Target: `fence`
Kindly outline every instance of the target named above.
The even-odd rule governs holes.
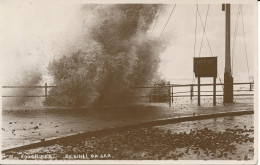
[[[19,89],[24,88],[29,88],[27,89],[34,88],[32,89],[39,88],[44,88],[44,95],[4,95],[1,97],[44,97],[45,99],[46,100],[47,100],[48,94],[48,88],[58,87],[56,86],[48,86],[46,82],[44,86],[2,86],[2,88],[19,88],[17,89],[21,88]]]
[[[136,90],[137,89],[146,89],[150,90],[149,95],[133,96],[128,98],[145,98],[143,97],[149,98],[150,102],[169,102],[170,106],[172,102],[173,104],[173,98],[178,97],[190,97],[191,100],[194,97],[198,97],[198,95],[194,95],[195,92],[199,92],[194,90],[194,86],[195,87],[199,86],[196,84],[168,84],[164,85],[149,86],[141,87],[133,87],[132,89]],[[48,88],[53,88],[58,86],[48,86],[46,82],[44,86],[2,86],[2,88],[29,88],[27,89],[34,88],[43,88],[44,90],[44,95],[4,95],[1,97],[44,97],[46,101],[48,97]],[[247,89],[238,90],[234,90],[234,92],[239,92],[254,91],[254,84],[255,83],[252,82],[248,83],[233,83],[234,86],[241,85],[249,85],[249,88]],[[189,91],[181,91],[173,92],[178,88],[185,88],[189,87]],[[235,94],[232,96],[253,96],[254,94],[249,93],[251,94]],[[213,94],[200,94],[201,97],[205,96],[209,97],[210,96],[214,96]],[[212,86],[215,84],[200,84],[200,86]],[[211,92],[210,90],[204,91],[201,90],[200,92],[205,93],[213,92],[213,89]],[[222,83],[219,83],[215,85],[218,86],[222,86],[222,87],[226,84]],[[225,96],[222,94],[216,94],[215,96]],[[215,91],[218,93],[224,91],[220,90],[222,91]]]
[[[182,97],[190,97],[191,101],[193,98],[193,97],[197,97],[201,96],[204,97],[224,96],[223,91],[224,90],[220,90],[216,91],[216,93],[222,92],[222,94],[215,94],[214,96],[213,91],[214,90],[205,90],[207,91],[200,90],[200,93],[207,93],[211,92],[212,94],[204,94],[196,95],[193,93],[199,93],[197,89],[197,91],[194,90],[194,87],[198,87],[198,85],[196,84],[167,84],[169,85],[160,86],[140,87],[134,87],[135,89],[148,88],[152,89],[156,88],[163,89],[161,88],[168,89],[163,91],[168,91],[167,93],[159,94],[159,97],[165,98],[165,97],[169,98],[164,102],[169,102],[169,104],[170,106],[172,102],[173,104],[173,98]],[[234,90],[233,96],[253,96],[255,95],[251,93],[247,94],[237,94],[237,92],[246,92],[254,91],[254,83],[252,82],[248,82],[250,83],[233,83],[234,86],[243,85],[249,85],[248,88],[249,89],[245,89],[241,90],[242,89]],[[150,98],[150,102],[153,102],[153,98],[158,96],[158,93],[156,93],[150,92],[149,96],[135,96],[138,97],[145,97]],[[189,90],[183,91],[183,90],[175,92],[174,91],[178,88],[185,88],[189,87]],[[224,85],[228,84],[229,83],[223,84],[225,83],[217,83],[216,86],[222,86],[222,89],[223,89]],[[212,86],[215,84],[200,84],[200,86]]]

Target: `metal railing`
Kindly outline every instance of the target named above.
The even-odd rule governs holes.
[[[44,89],[44,95],[4,95],[2,96],[3,98],[10,97],[8,98],[13,97],[17,97],[15,98],[20,97],[44,97],[45,99],[46,100],[47,100],[48,94],[48,88],[58,87],[56,86],[48,86],[46,82],[44,86],[2,86],[2,88],[8,88],[12,89],[14,88],[19,89],[26,88],[30,89],[31,88],[35,89],[36,88],[40,88]]]
[[[198,92],[199,91],[194,91],[194,87],[199,86],[196,84],[165,84],[167,85],[154,86],[132,87],[132,89],[166,89],[167,93],[153,94],[151,91],[149,95],[134,96],[128,97],[131,98],[143,98],[145,97],[150,98],[150,102],[152,102],[152,98],[156,96],[160,96],[168,98],[167,102],[173,102],[173,98],[176,97],[189,97],[192,99],[193,97],[197,97],[199,95],[194,95],[194,92]],[[48,88],[52,88],[57,87],[52,85],[48,86],[46,82],[44,86],[2,86],[2,88],[29,88],[27,89],[34,88],[40,88],[44,89],[44,95],[4,95],[2,96],[3,98],[10,97],[8,98],[15,97],[44,97],[46,101],[48,97]],[[254,85],[253,81],[248,83],[233,83],[233,85],[249,85],[249,89],[248,90],[242,89],[244,90],[234,90],[234,92],[238,92],[253,91]],[[181,88],[184,87],[190,87],[190,90],[177,92],[174,92],[174,88]],[[235,94],[232,96],[252,96],[255,94]],[[215,84],[200,84],[200,86],[212,86]],[[205,96],[210,97],[208,96],[213,96],[213,94],[202,94],[199,96]],[[206,90],[208,91],[202,91],[202,90],[199,92],[203,93],[214,92],[212,91]],[[220,86],[226,85],[223,83],[218,83],[215,85]],[[223,96],[223,94],[218,94],[215,96]],[[224,92],[222,91],[215,91],[218,92]],[[181,95],[178,94],[183,94]]]
[[[199,95],[194,95],[194,93],[199,92],[194,90],[194,87],[198,86],[198,84],[167,84],[163,86],[158,86],[134,87],[136,89],[142,89],[140,88],[146,89],[163,88],[167,88],[169,89],[167,93],[165,93],[159,94],[163,97],[167,97],[168,98],[167,103],[168,101],[170,106],[172,102],[173,104],[173,98],[184,97],[190,97],[191,101],[193,98],[194,97],[199,97],[197,96]],[[246,92],[255,91],[253,90],[254,86],[254,83],[252,82],[246,82],[242,83],[234,83],[230,85],[236,86],[239,85],[249,85],[249,88],[247,89],[233,90],[234,92],[233,96],[239,96],[237,97],[246,96],[254,96],[254,94],[250,93],[242,94],[236,92]],[[207,93],[212,92],[212,94],[200,94],[199,96],[206,97],[214,96],[213,91],[207,90],[206,91],[200,90],[200,93]],[[153,97],[159,95],[157,94],[150,93],[149,95],[137,96],[132,97],[132,98],[149,97],[151,103]],[[174,89],[179,88],[185,88],[183,87],[188,87],[191,89],[184,91],[174,92]],[[220,92],[222,93],[225,91],[221,90],[219,90],[215,92],[219,94],[214,95],[217,96],[224,96],[224,94],[220,94]],[[229,83],[217,83],[216,86],[220,86],[229,85],[231,84]],[[200,86],[212,86],[215,84],[200,84]]]

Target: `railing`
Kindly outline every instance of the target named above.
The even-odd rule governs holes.
[[[44,88],[45,90],[44,95],[4,95],[1,97],[5,97],[3,98],[8,97],[44,97],[45,99],[46,100],[47,100],[48,94],[48,88],[58,87],[56,86],[48,86],[46,82],[44,86],[2,86],[2,88],[17,88],[17,89],[21,88],[19,89],[24,88],[35,88],[33,89],[38,88]]]
[[[174,96],[173,94],[186,93],[191,93],[188,95],[183,95],[180,97],[191,97],[192,98],[193,96],[197,96],[198,95],[194,95],[193,92],[199,92],[193,90],[194,86],[199,86],[196,84],[188,84],[184,85],[178,84],[179,85],[175,84],[171,84],[173,85],[170,85],[172,89],[175,87],[190,87],[190,91],[178,92],[173,93],[172,91],[172,98],[173,97],[179,97],[181,96],[180,95]],[[252,83],[233,83],[234,86],[235,85],[249,85],[249,89],[247,90],[232,90],[235,92],[249,91],[253,91],[253,87],[254,83],[250,82]],[[247,95],[253,96],[253,94],[235,94],[232,96],[249,96]],[[216,84],[217,86],[232,85],[232,84],[228,83],[224,84],[225,83],[220,83]],[[215,84],[200,84],[200,86],[212,86]],[[214,92],[212,91],[201,91],[203,90],[199,91],[203,93],[210,92]],[[199,95],[202,96],[214,96],[212,95]],[[215,91],[218,92],[224,92],[222,91]],[[218,96],[224,96],[222,95],[215,95]]]
[[[196,84],[166,84],[168,85],[160,86],[154,86],[138,87],[134,87],[134,89],[142,89],[140,88],[146,89],[151,88],[149,89],[160,88],[167,88],[169,89],[167,93],[159,94],[164,97],[168,97],[167,103],[168,101],[169,103],[170,106],[172,102],[173,104],[173,98],[182,97],[190,97],[191,101],[194,97],[202,96],[203,97],[207,96],[206,97],[214,96],[214,94],[207,94],[194,95],[195,92],[199,92],[194,90],[194,87],[199,86]],[[249,87],[246,91],[246,89],[240,90],[232,90],[235,92],[244,92],[249,91],[247,92],[253,91],[253,89],[254,83],[252,82],[247,83],[247,82],[245,83],[233,83],[234,86],[239,85],[249,85]],[[140,97],[148,97],[150,98],[150,102],[152,102],[152,97],[157,96],[157,94],[150,93],[149,95],[143,96],[135,96],[131,98]],[[190,87],[190,89],[185,91],[174,92],[174,89],[178,88],[182,88],[184,87]],[[255,95],[251,93],[249,94],[233,94],[233,96],[253,96]],[[219,86],[230,85],[229,83],[223,84],[225,83],[217,83],[216,86]],[[206,93],[211,92],[213,93],[213,91],[207,90],[206,91],[200,90],[200,93]],[[200,84],[200,86],[212,86],[215,84]],[[215,96],[224,96],[224,94],[219,94],[215,94]],[[219,90],[215,92],[217,93],[221,92],[223,93],[223,90]]]
[[[134,96],[128,98],[142,98],[147,97],[145,98],[150,98],[150,102],[152,102],[152,98],[156,96],[162,96],[168,98],[167,101],[170,105],[173,101],[173,97],[189,97],[192,99],[193,97],[197,97],[199,95],[194,95],[194,92],[198,92],[199,91],[194,91],[194,87],[199,86],[196,84],[166,84],[168,85],[160,86],[153,86],[135,87],[131,88],[134,89],[166,89],[167,93],[154,94],[150,92],[150,95]],[[5,95],[1,96],[4,98],[9,97],[44,97],[46,101],[48,97],[48,88],[53,88],[58,86],[48,86],[46,82],[44,86],[2,86],[2,88],[29,88],[27,89],[34,88],[43,88],[44,90],[44,95]],[[247,90],[234,90],[234,92],[238,92],[253,91],[254,82],[249,82],[251,83],[233,83],[233,85],[249,85],[249,89]],[[183,87],[190,87],[190,90],[186,91],[174,92],[174,88],[180,88]],[[252,96],[255,94],[235,94],[232,96]],[[213,84],[200,84],[200,86],[213,86]],[[202,94],[199,96],[213,96],[213,94]],[[202,91],[202,90],[199,92],[203,93],[214,92],[212,91],[206,90],[208,91]],[[217,86],[221,86],[226,85],[223,83],[218,83]],[[222,94],[216,94],[216,96],[225,96]],[[218,92],[224,92],[222,91],[215,91]],[[181,95],[178,94],[183,94]]]

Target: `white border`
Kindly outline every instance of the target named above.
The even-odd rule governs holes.
[[[200,160],[46,160],[2,160],[0,155],[0,163],[3,164],[63,164],[256,164],[258,159],[257,160],[258,154],[257,139],[258,129],[257,121],[258,113],[258,101],[260,101],[258,98],[258,66],[257,62],[259,62],[257,56],[258,51],[257,49],[258,43],[257,36],[260,37],[258,33],[259,26],[257,30],[257,22],[259,19],[257,15],[258,8],[256,0],[137,0],[78,0],[34,0],[33,3],[39,3],[39,5],[42,3],[51,3],[49,4],[58,3],[81,4],[115,4],[119,3],[128,4],[135,4],[139,3],[144,4],[178,4],[220,4],[224,3],[239,4],[254,4],[255,22],[254,32],[255,36],[255,46],[254,44],[255,49],[254,54],[255,52],[254,69],[255,84],[254,91],[255,96],[254,99],[254,127],[255,131],[254,138],[254,160],[247,161],[225,160],[206,160],[208,161]],[[18,0],[9,0],[14,3],[18,2]],[[30,0],[20,0],[26,2],[33,2]],[[2,121],[2,112],[0,116],[1,121]],[[0,142],[2,145],[2,138],[0,138]],[[2,102],[0,102],[1,108],[2,106]],[[2,147],[0,144],[0,148],[2,151]],[[0,122],[1,127],[3,122]]]

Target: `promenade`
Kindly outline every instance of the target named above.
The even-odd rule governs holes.
[[[52,109],[45,110],[43,109],[39,110],[35,109],[29,110],[20,110],[12,111],[8,110],[4,111],[2,117],[3,121],[2,130],[3,144],[2,148],[3,150],[41,141],[41,139],[48,139],[66,136],[71,134],[75,134],[79,132],[85,132],[106,129],[104,128],[118,127],[147,122],[158,120],[195,115],[208,114],[237,111],[249,111],[254,110],[254,102],[253,97],[241,97],[239,98],[235,98],[234,104],[222,105],[220,97],[217,101],[217,105],[213,107],[211,99],[202,99],[202,103],[201,106],[197,106],[196,98],[192,101],[188,99],[179,98],[174,100],[173,104],[170,108],[167,103],[152,103],[131,105],[127,107],[123,106],[104,108],[100,110],[94,110],[88,109],[84,110],[62,109]]]

